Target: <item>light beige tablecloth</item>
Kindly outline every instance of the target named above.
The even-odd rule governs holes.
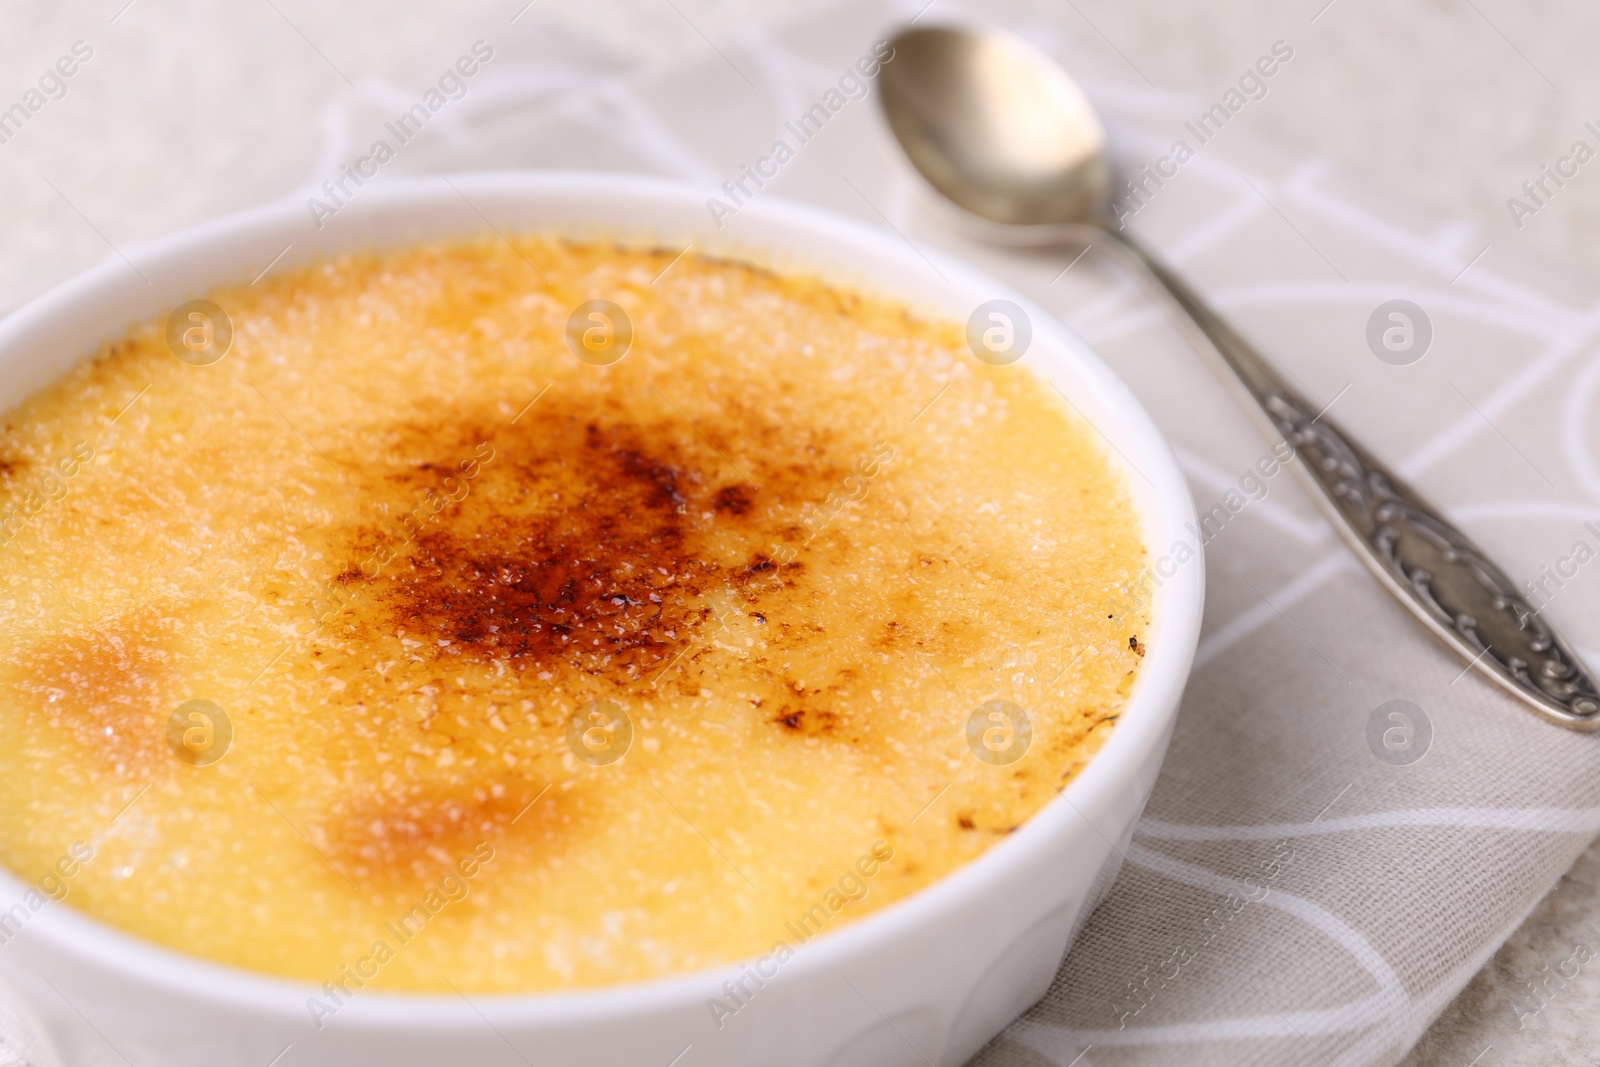
[[[1230,516],[1208,546],[1207,630],[1167,767],[1111,897],[1089,923],[1050,994],[977,1057],[981,1065],[1395,1063],[1600,830],[1600,743],[1535,722],[1416,628],[1340,546],[1289,475],[1246,481],[1267,444],[1139,289],[1096,252],[1067,269],[1069,256],[1000,252],[961,241],[930,212],[896,158],[869,100],[847,105],[764,193],[806,199],[970,258],[1058,312],[1121,372],[1174,441],[1202,512],[1222,502]],[[1120,157],[1134,165],[1167,155],[1177,137],[1198,150],[1132,222],[1290,372],[1309,394],[1451,512],[1516,575],[1568,566],[1580,539],[1599,550],[1600,428],[1600,311],[1589,288],[1520,257],[1468,225],[1401,206],[1322,161],[1263,144],[1245,126],[1311,57],[1298,39],[1259,99],[1203,146],[1183,126],[1226,97],[1227,81],[1202,99],[1151,87],[1108,38],[1080,25],[1073,34],[1018,7],[996,14],[1072,65],[1110,121]],[[626,169],[676,175],[714,190],[828,88],[889,22],[915,14],[919,5],[842,8],[781,28],[722,33],[681,62],[634,72],[625,49],[563,27],[564,15],[536,8],[463,17],[460,42],[415,42],[417,55],[452,53],[483,36],[497,55],[469,93],[392,165],[395,173],[516,166]],[[244,145],[260,159],[255,195],[307,195],[414,97],[430,66],[403,83],[363,75],[344,51],[317,128],[296,146]],[[1368,343],[1368,321],[1382,304],[1404,299],[1420,307],[1432,329],[1428,352],[1409,366],[1384,362]],[[1548,615],[1600,666],[1600,562],[1549,595]],[[1534,1027],[1575,993],[1552,988],[1547,998],[1503,988],[1480,1009]],[[26,186],[75,228],[96,232],[92,189],[58,173],[59,193]],[[1380,707],[1408,700],[1414,742],[1427,722],[1427,752],[1408,764],[1368,737],[1395,724]],[[5,260],[13,296],[38,286],[23,249]],[[255,121],[237,103],[194,125],[198,153],[215,124]],[[1574,950],[1556,944],[1539,964],[1559,969]],[[17,157],[49,176],[49,152]],[[151,71],[182,89],[183,71]]]

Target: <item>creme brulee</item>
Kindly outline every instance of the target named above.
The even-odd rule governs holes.
[[[145,324],[6,416],[0,446],[0,692],[0,861],[37,890],[0,920],[5,940],[52,896],[118,928],[204,958],[316,983],[329,1010],[354,989],[535,991],[634,980],[804,949],[805,942],[923,888],[983,853],[1051,800],[1110,733],[1137,674],[1149,618],[1126,591],[1145,564],[1138,520],[1120,473],[1066,401],[1021,366],[987,366],[968,351],[961,323],[927,322],[895,304],[738,262],[553,239],[497,239],[343,257],[210,295],[232,323],[231,349],[216,363],[175,359],[165,319]],[[617,360],[626,325],[579,307],[604,300],[624,309],[633,335]]]

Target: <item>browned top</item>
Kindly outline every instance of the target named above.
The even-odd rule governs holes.
[[[80,838],[98,849],[74,880],[70,903],[149,938],[233,963],[322,982],[342,973],[446,877],[467,880],[373,981],[391,988],[500,990],[601,983],[679,972],[768,949],[868,855],[880,855],[865,896],[822,914],[838,924],[925,886],[1014,830],[1083,765],[1112,726],[1136,674],[1146,622],[1124,590],[1143,561],[1136,520],[1095,436],[1022,366],[991,368],[966,353],[960,323],[925,323],[896,305],[735,263],[665,253],[535,241],[515,253],[500,240],[350,257],[217,295],[235,323],[235,350],[214,366],[190,367],[166,352],[161,322],[149,324],[7,418],[0,450],[0,509],[19,508],[1,545],[0,682],[18,698],[0,711],[0,859],[30,878]],[[565,339],[573,308],[600,297],[629,309],[634,348],[610,367],[577,361]],[[1025,707],[1035,730],[1026,758],[1008,766],[979,762],[968,745],[968,717],[995,698]],[[169,716],[195,698],[215,702],[232,719],[233,747],[210,767],[180,762],[169,745]],[[587,763],[572,742],[596,703],[625,717],[633,741],[620,761]]]
[[[376,580],[352,566],[335,579],[355,596],[368,595],[382,604],[391,626],[449,642],[436,646],[435,656],[505,659],[515,671],[547,667],[623,690],[686,649],[692,635],[712,612],[702,599],[713,590],[729,590],[754,612],[764,592],[793,582],[805,565],[799,560],[782,569],[763,551],[768,544],[797,544],[804,533],[780,502],[825,497],[839,474],[821,457],[761,468],[760,485],[741,480],[681,418],[633,418],[617,410],[598,412],[553,396],[519,427],[478,427],[484,439],[495,438],[490,467],[473,483],[430,464],[418,466],[415,478],[394,474],[394,480],[425,484],[435,479],[447,500],[453,483],[464,498],[440,522],[409,538]],[[373,524],[352,533],[356,546],[394,541],[398,526]],[[714,428],[731,442],[777,428],[740,425],[732,420]]]

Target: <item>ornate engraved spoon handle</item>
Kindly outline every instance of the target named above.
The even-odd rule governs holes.
[[[1555,724],[1581,731],[1600,729],[1600,689],[1571,650],[1517,591],[1513,582],[1474,543],[1433,506],[1292,389],[1242,336],[1151,254],[1124,235],[1110,235],[1124,244],[1173,298],[1202,337],[1201,350],[1214,350],[1233,374],[1269,436],[1282,435],[1303,461],[1294,465],[1339,533],[1381,582],[1426,625],[1473,664]]]

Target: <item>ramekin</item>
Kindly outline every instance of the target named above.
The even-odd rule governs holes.
[[[737,1015],[717,1021],[708,1006],[740,972],[737,966],[640,983],[560,993],[456,996],[360,992],[319,1030],[307,1008],[312,986],[217,964],[136,939],[63,905],[48,905],[0,951],[0,969],[30,1005],[63,1063],[158,1063],[168,1067],[305,1067],[560,1064],[629,1067],[955,1067],[1045,992],[1083,922],[1108,890],[1164,757],[1199,635],[1204,568],[1196,558],[1164,577],[1154,596],[1148,651],[1127,708],[1101,751],[1059,797],[984,856],[905,900],[808,942]],[[127,329],[222,284],[249,282],[270,264],[279,271],[322,255],[497,230],[601,235],[738,254],[809,269],[963,322],[979,303],[1002,297],[1022,307],[1032,322],[1032,344],[1020,365],[1056,383],[1107,441],[1106,458],[1125,472],[1152,562],[1188,536],[1194,505],[1168,444],[1128,388],[1057,319],[990,277],[895,234],[764,194],[715,226],[703,190],[652,178],[573,172],[496,172],[390,182],[365,188],[319,228],[303,203],[279,203],[228,217],[127,252],[137,271],[117,257],[46,293],[0,322],[0,408],[9,408]],[[0,871],[0,910],[26,891],[21,880]]]

